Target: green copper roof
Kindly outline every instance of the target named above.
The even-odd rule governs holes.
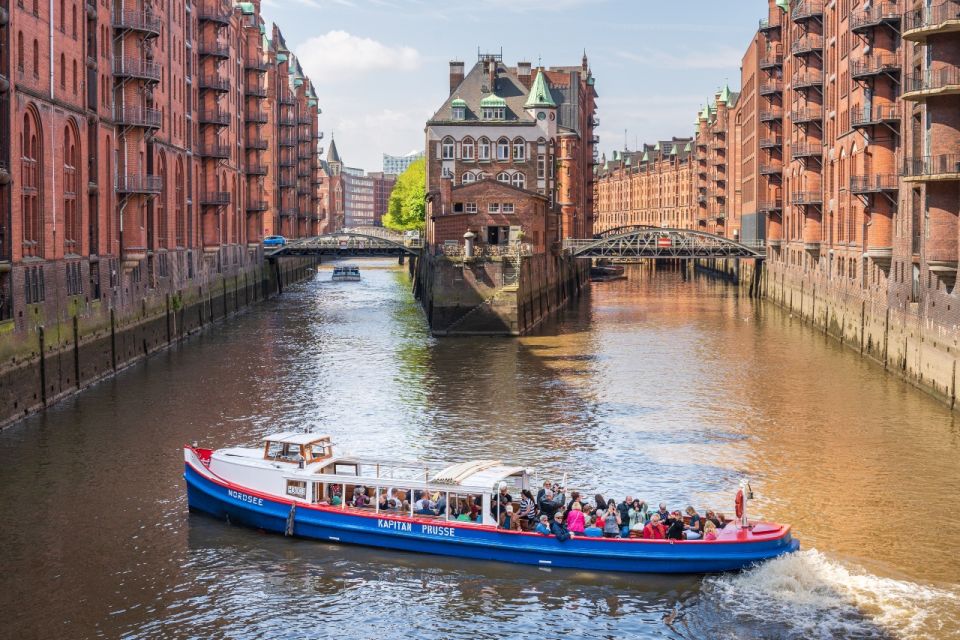
[[[659,141],[655,144],[654,149],[654,151],[659,151],[661,150],[661,146]]]
[[[451,107],[456,107],[467,108],[467,102],[461,98],[457,97],[451,103]]]
[[[709,118],[709,107],[705,105],[703,109],[700,113],[699,119],[702,120],[708,120]]]
[[[312,99],[308,99],[308,106],[312,107],[316,107],[318,103],[319,102],[315,99],[311,98]]]
[[[303,85],[303,80],[299,78],[295,78],[294,81],[294,85],[295,87],[299,87]]]
[[[251,15],[255,12],[253,3],[249,2],[237,2],[236,6],[240,7],[243,14]]]
[[[674,144],[670,153],[671,156],[675,156],[679,154],[678,153],[679,145],[675,144]]]
[[[683,150],[688,153],[691,152],[692,152],[692,143],[690,142],[688,142]]]
[[[619,152],[618,150],[614,150],[612,153],[613,160],[615,161],[619,159]]]
[[[650,161],[649,154],[646,150],[643,155],[642,160],[644,162],[648,162]]]
[[[506,103],[504,99],[500,97],[495,94],[492,94],[480,100],[480,107],[506,107]]]
[[[625,163],[628,167],[629,166],[632,164],[631,156],[626,156],[625,159]]]
[[[789,9],[790,4],[789,0],[776,0],[776,6],[777,6],[786,13]]]
[[[536,76],[527,99],[524,105],[524,109],[537,108],[557,108],[546,80],[545,74],[541,69]]]
[[[719,101],[725,104],[729,102],[730,98],[730,92],[729,88],[726,84],[721,91],[719,95]]]
[[[278,62],[284,62],[288,59],[286,54],[282,53],[278,53],[276,58]]]

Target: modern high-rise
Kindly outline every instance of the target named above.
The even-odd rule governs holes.
[[[414,151],[402,156],[396,156],[383,153],[382,172],[386,174],[393,174],[397,175],[401,174],[414,162],[424,157],[424,151]]]

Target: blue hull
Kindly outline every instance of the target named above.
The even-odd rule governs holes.
[[[658,573],[709,573],[735,570],[799,549],[799,542],[788,533],[768,540],[717,542],[632,541],[579,537],[561,543],[551,536],[498,531],[472,525],[441,521],[431,522],[400,517],[357,514],[332,508],[313,508],[298,503],[292,522],[288,522],[291,511],[291,502],[233,488],[209,479],[187,464],[185,472],[189,508],[234,522],[274,533],[287,533],[290,524],[294,537],[464,558],[586,570]]]

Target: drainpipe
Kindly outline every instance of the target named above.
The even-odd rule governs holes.
[[[50,99],[53,100],[55,96],[54,54],[54,19],[53,15],[54,11],[54,0],[49,0],[49,70],[49,87]]]

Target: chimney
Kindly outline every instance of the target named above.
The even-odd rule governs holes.
[[[529,89],[532,83],[531,68],[531,62],[517,62],[517,75],[519,80],[525,87]]]
[[[489,88],[491,93],[496,93],[496,81],[498,70],[498,65],[497,61],[493,59],[488,59],[488,76]]]
[[[457,88],[464,80],[464,63],[461,61],[450,61],[449,68],[450,96],[454,93]]]

